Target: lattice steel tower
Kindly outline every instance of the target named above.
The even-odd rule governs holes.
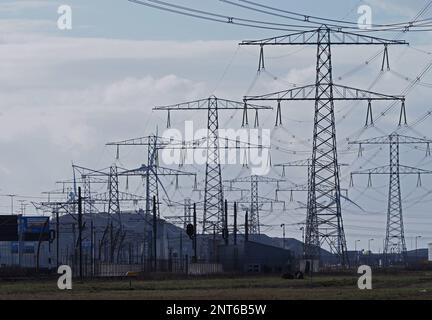
[[[371,175],[389,175],[389,181],[388,204],[387,212],[386,235],[384,249],[384,253],[387,259],[387,262],[396,260],[397,256],[401,257],[404,262],[407,250],[404,233],[403,214],[400,179],[400,175],[418,175],[418,184],[421,183],[421,174],[432,174],[432,171],[406,166],[400,164],[400,144],[410,145],[414,145],[423,144],[427,145],[426,152],[430,157],[430,146],[432,140],[405,136],[394,133],[388,136],[380,137],[364,140],[350,142],[350,144],[358,144],[360,147],[359,156],[361,155],[362,145],[389,145],[389,165],[365,170],[352,172],[352,175],[369,175],[369,180],[368,185],[371,186]],[[353,184],[352,178],[350,183]]]
[[[281,101],[315,101],[311,175],[310,180],[310,193],[308,197],[308,205],[306,235],[306,247],[305,254],[307,258],[317,259],[321,245],[326,243],[332,252],[336,254],[341,265],[349,264],[343,223],[340,199],[340,182],[337,152],[334,101],[339,100],[403,100],[403,97],[391,96],[334,84],[331,47],[335,45],[383,45],[386,49],[388,45],[405,44],[404,41],[389,40],[346,32],[324,26],[317,29],[274,38],[252,41],[243,41],[240,45],[260,45],[260,69],[264,68],[264,54],[263,47],[269,45],[317,45],[316,80],[315,84],[270,94],[259,96],[245,97],[245,101],[277,101],[278,105],[276,120],[276,125],[282,125],[281,108]]]
[[[207,110],[207,156],[206,167],[204,205],[203,220],[203,233],[212,233],[215,227],[217,233],[222,233],[224,226],[224,201],[219,147],[220,143],[218,131],[219,131],[219,110],[243,110],[243,124],[245,124],[245,116],[247,120],[247,110],[252,109],[256,111],[260,109],[272,109],[268,107],[249,105],[242,102],[238,102],[219,98],[213,96],[205,99],[168,106],[155,107],[154,110],[163,110],[168,111],[168,125],[170,122],[170,111],[180,111],[203,110]]]
[[[183,171],[163,167],[159,165],[159,150],[166,148],[173,149],[177,149],[184,148],[184,145],[180,143],[175,143],[165,138],[154,135],[150,135],[150,136],[135,138],[117,142],[113,142],[107,143],[108,146],[117,146],[117,158],[119,158],[119,150],[120,146],[147,146],[147,163],[136,169],[123,171],[119,174],[122,176],[140,176],[145,179],[145,184],[146,204],[145,206],[146,214],[150,215],[153,207],[153,197],[156,196],[156,208],[157,216],[160,217],[160,208],[159,187],[161,187],[169,199],[167,193],[162,184],[160,178],[164,176],[174,176],[177,182],[178,176],[196,176],[195,174]]]
[[[248,199],[250,205],[248,219],[248,224],[249,234],[261,234],[260,221],[260,209],[264,203],[270,203],[272,204],[280,201],[261,197],[259,195],[259,183],[275,183],[279,189],[279,183],[285,180],[262,176],[252,175],[251,176],[234,179],[226,181],[230,184],[231,188],[233,183],[250,183],[250,199]],[[236,202],[239,204],[244,203],[246,199],[242,199]]]
[[[108,209],[108,214],[116,214],[120,216],[120,212],[119,191],[119,184],[117,167],[118,166],[114,165],[110,167],[110,172],[108,178],[108,190],[109,194]]]

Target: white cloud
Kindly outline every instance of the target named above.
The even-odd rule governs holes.
[[[57,4],[52,1],[44,0],[19,0],[15,1],[11,1],[0,3],[0,12],[15,12],[25,10],[35,9],[56,6],[56,5]]]
[[[411,18],[415,16],[417,12],[413,8],[412,3],[406,4],[408,2],[404,2],[404,4],[398,3],[393,0],[365,0],[365,2],[371,6],[372,10],[377,9],[389,15],[394,15]]]
[[[117,106],[120,104],[125,104],[125,107],[138,106],[148,103],[152,103],[156,104],[163,96],[165,101],[167,96],[184,96],[181,98],[185,101],[196,99],[197,96],[201,96],[205,91],[205,87],[203,83],[195,83],[189,80],[180,78],[174,75],[169,75],[158,79],[148,76],[140,79],[132,78],[128,78],[110,85],[104,90],[104,95],[103,100],[104,104]]]

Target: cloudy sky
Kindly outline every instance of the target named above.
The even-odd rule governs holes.
[[[279,34],[274,32],[219,24],[161,12],[122,0],[23,0],[15,1],[1,0],[0,9],[0,194],[18,194],[14,200],[15,212],[19,211],[20,200],[37,200],[43,191],[61,188],[54,182],[72,178],[71,162],[93,168],[106,168],[115,161],[115,150],[105,146],[106,142],[147,135],[164,129],[167,115],[152,111],[152,107],[207,97],[215,93],[218,97],[240,100],[247,94],[261,94],[289,88],[293,84],[309,84],[314,82],[316,48],[272,48],[266,51],[266,71],[257,76],[258,49],[237,46],[241,40],[262,38]],[[401,94],[426,67],[432,58],[431,33],[391,34],[383,36],[408,40],[412,45],[390,49],[391,71],[380,75],[381,54],[368,63],[382,48],[362,47],[333,49],[335,79],[343,84],[390,94]],[[373,250],[381,250],[385,227],[387,180],[377,178],[372,189],[366,189],[367,180],[359,177],[349,195],[363,210],[349,204],[344,204],[344,219],[349,248],[353,246],[354,240],[362,239],[361,246],[367,247],[367,240],[374,237]],[[388,23],[411,20],[426,4],[424,0],[403,1],[385,0],[349,1],[345,0],[319,1],[306,0],[302,1],[271,0],[266,2],[284,9],[353,21],[358,19],[357,8],[363,4],[371,5],[374,23]],[[273,144],[272,163],[308,158],[310,151],[312,129],[313,105],[300,103],[284,107],[283,115],[284,127],[273,128],[275,112],[262,113],[261,125],[272,130]],[[363,158],[357,159],[357,148],[347,146],[347,137],[353,138],[363,127],[366,108],[363,104],[337,104],[338,137],[341,162],[352,165],[344,169],[342,183],[347,189],[351,170],[388,164],[388,149],[366,148]],[[408,177],[402,182],[407,243],[409,250],[415,236],[422,235],[421,246],[432,241],[432,218],[428,204],[432,202],[431,186],[432,178],[424,177],[422,188],[416,188],[416,178]],[[412,123],[432,108],[430,90],[432,76],[426,73],[407,96],[407,108]],[[289,211],[263,212],[262,222],[269,234],[280,235],[280,223],[292,224],[304,221],[304,211],[298,202],[287,203]],[[248,18],[268,18],[213,0],[180,0],[176,3]],[[366,138],[389,133],[396,128],[398,112],[394,109],[359,138]],[[403,164],[432,169],[431,159],[424,158],[424,150],[408,148],[401,151]],[[130,149],[121,154],[120,164],[132,168],[144,162],[144,149]],[[72,30],[58,30],[58,7],[67,4],[72,7]],[[194,120],[198,127],[205,124],[205,114],[183,114],[173,115],[172,126],[181,128],[185,120]],[[241,120],[240,111],[221,115],[221,127],[239,128]],[[431,117],[411,130],[406,130],[407,135],[431,136]],[[10,213],[10,197],[1,196],[0,213]],[[292,182],[304,184],[304,173],[294,171],[288,176]],[[248,174],[241,168],[227,168],[227,176]],[[290,226],[287,230],[289,236],[300,238],[299,226]],[[274,197],[273,192],[263,187],[263,196]],[[388,105],[378,103],[374,110],[378,113]],[[183,194],[176,194],[179,201],[188,191],[185,184]],[[28,205],[26,213],[34,213],[33,207]],[[188,168],[201,174],[202,168]],[[304,195],[298,195],[297,201],[304,201]],[[430,17],[432,10],[422,17]],[[277,150],[278,146],[287,150]]]

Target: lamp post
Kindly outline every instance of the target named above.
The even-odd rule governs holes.
[[[286,236],[285,229],[285,224],[281,224],[281,228],[283,229],[283,247],[285,250],[286,245],[285,247],[285,234]]]
[[[14,213],[14,198],[18,195],[14,194],[9,194],[5,196],[10,197],[11,203],[11,215],[15,214]]]
[[[370,254],[371,252],[370,244],[372,240],[373,241],[375,240],[373,239],[369,239],[368,242],[368,250]]]
[[[369,239],[368,242],[368,264],[370,265],[371,249],[370,245],[371,241],[374,241],[373,237],[372,239]]]
[[[419,239],[423,236],[416,236],[415,239],[415,245],[416,259],[416,263],[418,259],[418,239]]]
[[[356,262],[358,265],[358,254],[357,247],[357,243],[361,241],[362,240],[355,240],[355,248]]]

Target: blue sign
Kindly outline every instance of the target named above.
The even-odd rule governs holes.
[[[48,234],[49,232],[49,217],[21,217],[20,225],[21,231],[21,233],[28,234]]]

